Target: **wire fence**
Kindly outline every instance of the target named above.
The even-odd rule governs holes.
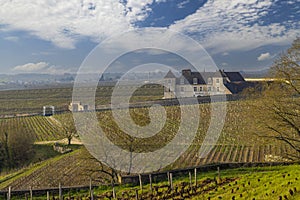
[[[151,191],[156,189],[151,185],[154,184],[159,183],[164,181],[168,182],[167,186],[160,186],[163,187],[167,187],[167,190],[173,188],[173,179],[181,177],[189,177],[189,184],[191,187],[192,183],[197,186],[197,175],[198,175],[204,172],[212,171],[216,171],[218,175],[216,177],[220,179],[221,170],[238,168],[249,167],[281,166],[293,164],[300,164],[300,162],[265,162],[261,163],[218,163],[186,168],[153,173],[122,176],[119,184],[105,185],[101,185],[102,186],[107,186],[112,191],[99,198],[105,197],[112,199],[116,199],[115,186],[120,185],[140,186],[140,189],[137,191],[133,190],[133,195],[138,197],[143,189],[143,185],[148,184]],[[31,200],[40,197],[41,199],[46,198],[47,200],[54,199],[71,199],[72,194],[80,192],[83,193],[88,193],[89,199],[93,199],[94,195],[93,193],[94,189],[99,187],[100,185],[92,185],[94,180],[90,179],[90,184],[87,186],[70,186],[72,187],[62,186],[60,183],[57,187],[36,189],[30,188],[27,190],[12,190],[10,186],[7,190],[0,191],[0,199],[5,199],[9,200],[14,199],[20,199]]]

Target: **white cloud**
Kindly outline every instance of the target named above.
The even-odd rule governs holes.
[[[37,36],[43,40],[50,41],[57,46],[64,48],[74,48],[74,46],[81,36],[91,37],[93,40],[98,41],[115,33],[127,30],[133,28],[125,14],[125,8],[123,4],[118,1],[112,0],[103,1],[81,0],[77,0],[69,1],[65,0],[59,1],[43,0],[21,1],[12,1],[0,0],[1,7],[0,8],[0,24],[6,24],[5,30],[23,30],[28,32],[32,35]],[[138,8],[133,12],[139,13],[142,8]]]
[[[0,24],[6,24],[5,29],[1,29],[3,31],[20,30],[29,32],[30,34],[51,42],[57,46],[63,48],[75,48],[75,44],[82,36],[91,38],[95,41],[98,42],[114,34],[129,30],[134,29],[134,23],[145,19],[151,11],[150,5],[154,3],[154,0],[128,0],[126,4],[115,0],[104,0],[100,1],[92,0],[74,0],[70,1],[66,0],[57,1],[47,0],[17,1],[12,1],[0,0],[1,7],[0,8]],[[155,3],[160,3],[165,2],[165,0],[160,0]]]
[[[4,41],[5,40],[13,42],[18,42],[19,40],[19,38],[15,36],[7,36],[9,37],[4,37]]]
[[[13,71],[17,73],[38,73],[55,74],[61,74],[71,72],[71,70],[61,66],[50,65],[49,63],[43,62],[40,62],[36,63],[29,63],[22,65],[15,66],[12,70]]]
[[[126,9],[127,13],[126,15],[131,23],[133,23],[137,21],[141,21],[145,19],[148,15],[148,13],[152,10],[148,7],[155,1],[153,0],[128,0],[126,5]]]
[[[187,3],[188,5],[189,1],[190,0],[187,0],[183,1],[177,4],[177,7],[180,8],[184,8]]]
[[[19,1],[12,1],[0,0],[0,24],[6,25],[0,29],[1,31],[16,30],[21,30],[29,32],[30,34],[51,42],[57,46],[64,48],[74,48],[78,40],[82,37],[89,37],[95,41],[98,42],[117,33],[129,30],[135,29],[134,24],[139,21],[143,21],[151,12],[151,6],[154,2],[158,4],[168,2],[167,0],[127,0],[126,5],[124,1],[108,0],[74,0],[70,1],[64,0],[59,1],[45,0]],[[206,48],[210,48],[212,53],[217,53],[228,52],[234,50],[247,50],[270,44],[275,44],[284,45],[288,44],[299,35],[300,22],[286,23],[293,24],[292,29],[288,28],[283,23],[274,23],[267,26],[260,25],[260,18],[267,15],[272,3],[277,2],[273,0],[257,1],[259,0],[209,0],[194,13],[181,20],[175,22],[168,29],[189,34],[195,39],[203,44]],[[189,1],[185,0],[178,4],[180,8]]]
[[[184,19],[178,21],[174,24],[170,26],[170,29],[192,35],[192,37],[211,50],[212,53],[219,53],[236,50],[237,51],[243,50],[244,51],[270,44],[283,45],[290,44],[299,34],[300,22],[293,21],[294,29],[287,28],[283,23],[275,23],[265,26],[259,24],[259,19],[267,14],[271,6],[274,1],[270,0],[263,1],[251,0],[210,0],[200,8],[193,14],[188,16]]]
[[[265,53],[262,53],[257,59],[258,61],[262,61],[266,60],[271,59],[271,56],[269,52]]]
[[[168,0],[155,0],[156,3],[164,3],[167,2]],[[169,0],[169,1],[171,1]]]
[[[45,62],[40,62],[38,63],[29,63],[22,65],[15,66],[13,69],[13,71],[26,72],[34,72],[39,71],[48,67],[49,67],[49,64]]]

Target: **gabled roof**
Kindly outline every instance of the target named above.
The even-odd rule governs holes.
[[[238,72],[222,72],[227,76],[231,83],[232,82],[243,82],[245,81],[242,75]]]
[[[201,72],[201,74],[206,83],[208,82],[208,78],[219,77],[217,78],[222,78],[222,74],[218,71],[216,72]]]
[[[258,84],[254,82],[249,82],[243,81],[245,82],[232,82],[224,84],[227,89],[233,94],[236,94],[242,92],[245,88],[254,87],[256,87],[254,86]]]
[[[191,74],[189,75],[186,74],[181,76],[181,77],[176,80],[177,84],[180,84],[180,79],[183,78],[187,81],[188,81],[189,84],[194,84],[194,78],[197,78],[197,84],[205,84],[205,82],[201,74],[202,73],[196,72],[191,72]]]
[[[194,78],[197,78],[197,84],[207,84],[209,78],[227,78],[230,83],[241,83],[245,82],[245,81],[242,75],[238,72],[225,72],[221,70],[213,72],[193,72],[189,69],[185,69],[187,70],[182,70],[182,75],[178,78],[173,74],[171,70],[166,74],[165,78],[175,78],[177,84],[180,84],[181,81],[179,81],[183,78],[185,79],[185,83],[194,84]],[[230,86],[228,87],[232,87],[234,86]]]
[[[170,69],[164,78],[176,78],[176,77],[172,72]]]

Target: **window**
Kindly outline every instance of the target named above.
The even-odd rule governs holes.
[[[194,92],[197,92],[197,87],[194,87]]]
[[[184,84],[184,78],[181,78],[180,80],[180,84]]]
[[[198,84],[198,79],[197,78],[193,78],[193,84]]]
[[[220,81],[217,77],[216,82],[216,83],[220,83]]]
[[[219,86],[218,88],[217,86],[217,92],[221,91],[220,90]]]
[[[207,84],[212,84],[212,79],[210,78],[208,78]]]
[[[168,83],[171,84],[172,82],[171,78],[170,80],[169,78]]]
[[[203,87],[199,87],[199,91],[203,91]]]
[[[208,87],[208,91],[210,92],[211,91],[211,87]]]
[[[184,92],[184,87],[181,87],[180,90],[182,92]]]

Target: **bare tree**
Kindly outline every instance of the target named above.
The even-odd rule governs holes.
[[[81,158],[82,159],[84,160],[91,165],[87,166],[85,166],[86,168],[84,172],[84,175],[92,177],[93,175],[97,176],[97,174],[101,176],[101,180],[99,180],[103,183],[110,183],[113,185],[114,185],[118,182],[119,172],[115,169],[114,168],[104,164],[104,163],[98,160],[94,157],[85,149],[82,151]]]
[[[71,142],[74,136],[76,136],[76,130],[73,120],[69,121],[66,121],[66,122],[62,124],[63,130],[64,128],[64,133],[68,141],[68,145],[71,145]]]
[[[300,159],[300,38],[297,38],[293,43],[291,47],[276,60],[270,70],[270,74],[274,79],[273,83],[268,83],[263,86],[263,91],[258,95],[259,101],[255,101],[254,109],[257,111],[252,113],[254,113],[257,124],[257,130],[261,130],[265,137],[274,138],[287,144],[293,149],[294,153],[287,155],[292,159]]]
[[[74,136],[75,131],[71,129],[71,130],[67,128],[65,128],[65,134],[67,138],[68,141],[68,145],[71,145],[71,142]]]

